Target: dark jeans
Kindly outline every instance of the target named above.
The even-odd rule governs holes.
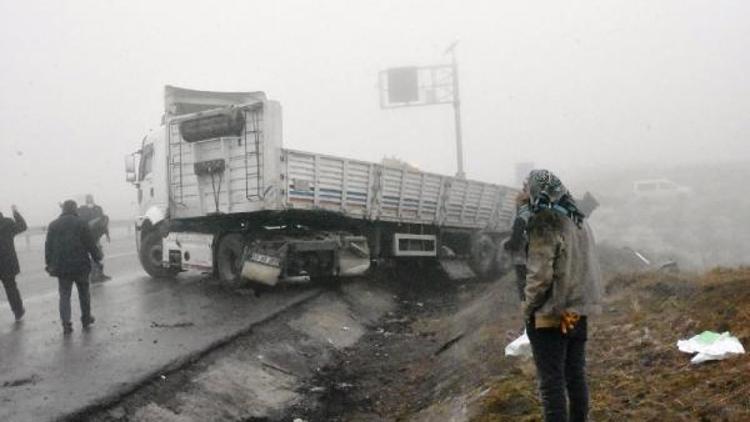
[[[522,303],[525,299],[525,295],[526,275],[527,269],[525,265],[515,265],[514,267],[516,275],[516,282],[519,296]]]
[[[587,324],[586,317],[582,317],[578,322],[573,330],[566,334],[562,334],[560,328],[535,328],[533,320],[527,324],[527,332],[531,345],[539,379],[539,387],[541,398],[544,408],[544,418],[546,422],[587,421],[589,397],[585,371],[585,349],[587,337]],[[566,390],[568,404],[566,403]]]
[[[71,323],[71,296],[73,283],[75,284],[78,292],[79,302],[81,310],[81,320],[84,324],[91,317],[90,306],[90,298],[88,272],[77,275],[67,275],[58,277],[59,285],[59,297],[60,295],[59,309],[61,321],[65,324]]]
[[[22,299],[15,280],[15,276],[3,276],[1,280],[7,296],[7,299],[14,314],[18,317],[24,310]]]

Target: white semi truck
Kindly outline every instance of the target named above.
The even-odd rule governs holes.
[[[166,86],[165,91],[165,112],[162,126],[145,136],[140,150],[126,157],[127,180],[136,186],[140,213],[136,220],[137,247],[143,268],[152,277],[172,277],[186,269],[210,272],[223,281],[247,280],[268,285],[283,281],[327,279],[360,275],[368,270],[372,263],[413,259],[439,260],[448,273],[456,277],[486,276],[498,269],[503,254],[500,244],[510,229],[516,191],[508,187],[420,171],[406,165],[377,163],[282,148],[281,106],[260,92],[231,93],[198,91]]]

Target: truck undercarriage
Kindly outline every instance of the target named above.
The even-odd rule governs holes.
[[[507,233],[488,233],[465,229],[445,228],[414,224],[401,224],[356,220],[328,211],[289,210],[280,212],[265,212],[234,215],[215,215],[207,218],[170,220],[141,231],[141,255],[144,266],[153,277],[171,277],[182,271],[193,270],[209,272],[224,282],[235,282],[244,279],[272,286],[280,281],[295,282],[361,275],[373,265],[381,265],[389,261],[416,259],[439,260],[450,277],[465,278],[476,276],[484,277],[506,269],[501,244]]]

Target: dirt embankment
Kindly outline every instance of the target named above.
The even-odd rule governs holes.
[[[487,389],[487,380],[508,370],[510,362],[503,358],[502,351],[506,338],[511,339],[521,331],[521,319],[515,316],[519,301],[509,279],[491,283],[454,283],[437,273],[423,268],[410,274],[400,274],[386,283],[394,294],[397,308],[378,321],[355,346],[338,352],[333,364],[325,367],[311,383],[318,385],[349,386],[345,389],[325,388],[328,393],[313,397],[309,396],[302,406],[306,421],[466,420],[472,409],[480,406]]]
[[[510,277],[487,284],[438,285],[398,294],[399,308],[382,320],[353,347],[339,352],[333,364],[322,371],[314,381],[347,387],[317,398],[317,404],[308,400],[305,413],[308,421],[326,420],[367,421],[372,420],[533,421],[542,419],[536,391],[535,369],[529,359],[505,358],[502,350],[519,332],[518,302]],[[706,330],[731,331],[747,348],[750,341],[750,268],[716,269],[699,276],[652,273],[617,276],[610,280],[604,314],[592,320],[588,351],[592,420],[633,421],[695,420],[740,421],[750,420],[750,354],[723,361],[692,365],[689,356],[678,351],[675,342]]]

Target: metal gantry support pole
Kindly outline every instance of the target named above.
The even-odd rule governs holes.
[[[381,93],[381,108],[411,107],[452,103],[454,111],[454,125],[455,131],[457,168],[455,178],[460,179],[465,179],[463,152],[460,91],[458,65],[455,49],[459,41],[455,41],[444,50],[444,55],[451,54],[451,64],[445,64],[419,67],[415,66],[390,69],[386,71],[381,71],[379,78]],[[429,96],[424,93],[418,94],[412,98],[411,92],[407,94],[405,98],[399,97],[393,103],[391,98],[390,75],[391,71],[408,72],[413,72],[408,75],[417,79],[416,85],[412,88],[419,90],[425,90],[433,95]],[[426,80],[427,86],[419,86],[419,72],[430,71],[432,76]],[[443,72],[447,72],[450,68],[452,87],[443,77]],[[410,79],[399,82],[409,87],[415,83]],[[436,92],[440,93],[440,98],[433,98]],[[407,88],[397,86],[393,89],[399,90]],[[446,95],[450,89],[451,99]],[[404,76],[397,76],[397,80],[401,80]],[[436,77],[439,73],[440,78]]]
[[[457,169],[456,178],[461,179],[465,179],[466,175],[464,171],[463,162],[463,154],[462,135],[460,97],[458,66],[455,51],[458,40],[449,46],[445,51],[451,53],[452,61],[453,102],[455,125],[454,123],[455,128]]]

